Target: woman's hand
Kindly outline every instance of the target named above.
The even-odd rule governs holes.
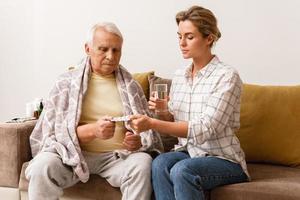
[[[152,128],[152,118],[149,117],[145,115],[132,115],[130,118],[130,125],[133,130],[137,133],[140,133],[148,130]]]
[[[123,143],[124,147],[129,151],[135,151],[142,147],[141,140],[141,136],[139,134],[135,134],[131,132],[127,131],[125,135],[125,137]]]
[[[150,111],[155,112],[155,111],[157,108],[156,107],[156,103],[157,99],[156,96],[155,98],[153,94],[152,96],[150,96],[148,103],[148,107]]]
[[[159,100],[158,97],[155,96],[155,92],[152,92],[152,93],[149,99],[148,103],[148,107],[150,111],[155,112],[158,110],[158,104],[161,104],[162,102],[162,100]],[[167,105],[170,98],[168,97],[166,98],[167,102],[166,100],[166,105]]]

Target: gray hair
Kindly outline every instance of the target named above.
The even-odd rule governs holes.
[[[87,34],[86,43],[87,44],[92,44],[94,36],[95,33],[97,29],[101,28],[107,31],[108,32],[115,34],[121,38],[123,40],[122,34],[121,33],[117,26],[113,23],[109,22],[101,22],[96,24],[91,27]]]

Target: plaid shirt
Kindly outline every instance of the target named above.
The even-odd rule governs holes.
[[[192,79],[192,66],[182,70],[177,70],[173,79],[170,93],[169,110],[174,116],[175,121],[188,121],[188,131],[187,138],[178,138],[179,142],[175,147],[175,150],[187,150],[192,157],[214,156],[240,164],[245,172],[249,177],[247,170],[244,153],[240,146],[239,141],[234,132],[239,129],[240,124],[239,120],[240,116],[240,99],[242,86],[242,82],[237,71],[223,63],[215,56],[205,67],[198,71],[196,75]]]

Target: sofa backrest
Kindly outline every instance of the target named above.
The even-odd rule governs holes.
[[[290,166],[300,166],[300,86],[264,86],[244,84],[241,102],[241,114],[240,119],[241,125],[240,130],[236,133],[239,139],[242,147],[246,155],[246,160],[249,162],[261,162],[285,165]]]
[[[153,74],[154,76],[154,71],[148,71],[150,72],[146,72],[136,73],[132,74],[133,78],[140,84],[147,99],[149,99],[149,92],[150,94],[149,90],[150,86],[149,84],[148,77],[152,76]]]

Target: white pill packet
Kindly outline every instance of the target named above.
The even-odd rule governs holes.
[[[109,121],[116,122],[125,122],[130,121],[130,116],[128,115],[126,116],[114,117]]]

